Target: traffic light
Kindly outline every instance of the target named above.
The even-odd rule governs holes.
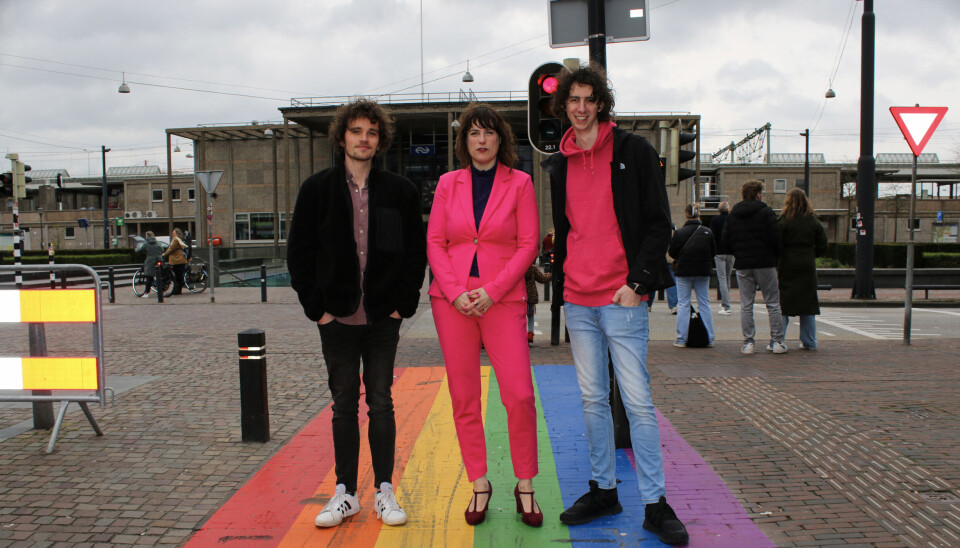
[[[22,198],[26,198],[26,183],[31,182],[32,178],[25,176],[25,172],[32,170],[31,166],[25,164],[17,159],[12,159],[13,171],[13,186],[15,197],[19,199]]]
[[[0,185],[0,195],[7,196],[13,196],[13,175],[11,172],[8,172],[0,174],[0,182],[2,182],[2,185]]]
[[[670,153],[668,156],[668,161],[666,179],[667,184],[678,184],[679,182],[694,176],[696,173],[695,169],[681,167],[684,163],[688,162],[696,158],[697,152],[694,150],[683,149],[682,147],[696,140],[698,134],[682,132],[679,128],[670,128]]]
[[[542,153],[551,154],[559,151],[559,144],[568,123],[554,115],[551,103],[558,88],[560,72],[566,69],[559,63],[551,62],[540,66],[530,76],[528,92],[528,137],[532,146]]]

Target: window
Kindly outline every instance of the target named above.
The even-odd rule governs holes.
[[[919,231],[920,229],[920,220],[919,218],[916,218],[912,219],[913,223],[912,231]],[[908,227],[910,223],[910,222],[909,218],[907,221]]]
[[[172,200],[175,201],[181,201],[181,189],[177,188],[173,188],[172,191]]]
[[[64,235],[65,239],[74,239],[75,237],[75,227],[69,226],[64,228]]]
[[[193,188],[189,188],[187,192],[188,197],[188,201],[196,201],[196,196],[195,189]]]
[[[239,213],[235,214],[235,241],[258,241],[273,240],[274,236],[273,212],[260,212],[258,213]],[[279,240],[286,240],[286,214],[282,211],[280,214]]]
[[[161,189],[153,189],[152,192],[152,201],[155,202],[162,202],[163,200],[163,190]]]
[[[773,190],[775,194],[782,194],[786,193],[787,181],[786,179],[774,179],[773,185],[774,189]]]

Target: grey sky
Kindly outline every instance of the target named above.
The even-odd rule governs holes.
[[[165,168],[164,129],[202,124],[281,120],[277,107],[287,106],[291,97],[420,92],[421,68],[420,0],[325,0],[321,1],[175,0],[159,3],[113,0],[0,0],[0,150],[17,153],[36,169],[67,168],[72,175],[100,174],[99,145],[112,147],[107,166],[158,164]],[[855,161],[859,154],[860,34],[863,3],[847,0],[772,1],[768,0],[648,0],[651,40],[607,45],[608,65],[620,112],[670,111],[699,113],[703,118],[702,152],[712,152],[770,121],[773,152],[803,152],[802,129],[812,129],[811,151],[824,153],[829,161]],[[459,81],[468,61],[476,81],[468,85],[475,91],[522,91],[531,70],[543,62],[587,55],[587,47],[551,49],[547,46],[547,0],[423,0],[423,76],[426,92],[454,92],[469,86]],[[876,0],[877,34],[875,152],[910,152],[888,111],[889,106],[946,106],[952,108],[924,151],[938,153],[942,161],[956,161],[960,147],[960,113],[953,110],[960,77],[953,52],[960,49],[960,3],[953,0]],[[823,102],[852,8],[854,20],[833,86],[838,97]],[[189,147],[181,147],[173,168],[190,169]],[[123,71],[133,93],[117,94]]]

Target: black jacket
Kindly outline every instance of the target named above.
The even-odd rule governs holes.
[[[611,164],[611,181],[614,206],[628,263],[627,283],[640,283],[650,292],[675,285],[667,264],[665,253],[670,240],[672,226],[669,203],[657,152],[645,138],[613,128],[613,156]],[[566,240],[571,226],[565,212],[567,158],[558,152],[540,163],[550,176],[553,219],[555,231],[553,281],[556,295],[551,306],[558,307],[563,304],[563,265],[566,253]]]
[[[314,321],[320,320],[325,311],[340,317],[350,316],[358,309],[361,295],[359,263],[353,229],[353,207],[343,166],[335,166],[313,175],[305,180],[299,192],[290,229],[287,258],[292,287],[296,291],[307,317]],[[425,236],[421,214],[419,192],[409,180],[374,167],[369,174],[369,215],[368,252],[363,291],[366,315],[370,323],[381,320],[396,310],[403,317],[411,317],[417,308],[426,265]]]
[[[714,238],[710,229],[702,225],[699,220],[690,220],[674,233],[669,246],[668,253],[674,260],[674,272],[678,277],[710,276],[714,265],[713,257],[716,253],[716,247]]]
[[[709,227],[714,236],[716,245],[716,254],[731,255],[732,253],[728,246],[724,245],[722,239],[723,231],[727,220],[729,216],[729,212],[722,212],[711,219]]]
[[[728,246],[735,258],[734,265],[736,269],[747,269],[776,267],[780,251],[779,229],[776,215],[770,207],[760,200],[746,200],[738,203],[733,207],[727,220],[722,239],[724,244]]]

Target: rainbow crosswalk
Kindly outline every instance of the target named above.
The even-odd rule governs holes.
[[[359,488],[361,511],[337,528],[317,529],[312,522],[336,486],[329,406],[288,443],[203,525],[187,546],[230,546],[271,547],[278,546],[409,547],[532,546],[559,545],[588,546],[664,546],[642,527],[643,514],[630,450],[618,450],[619,495],[625,512],[572,528],[559,523],[558,514],[585,491],[590,469],[576,373],[572,365],[534,366],[538,405],[539,474],[535,480],[536,497],[545,515],[544,527],[536,529],[522,525],[515,510],[505,411],[499,400],[499,388],[489,366],[482,369],[482,400],[487,438],[489,477],[495,489],[486,521],[477,527],[466,526],[462,515],[472,493],[460,457],[443,367],[398,368],[393,390],[398,431],[394,480],[398,500],[410,516],[407,524],[400,527],[381,526],[373,510],[373,480],[368,447],[361,443]],[[714,472],[676,432],[665,418],[659,416],[669,500],[691,533],[690,546],[764,547],[773,545],[754,524]],[[360,402],[361,440],[366,439],[366,407]]]

